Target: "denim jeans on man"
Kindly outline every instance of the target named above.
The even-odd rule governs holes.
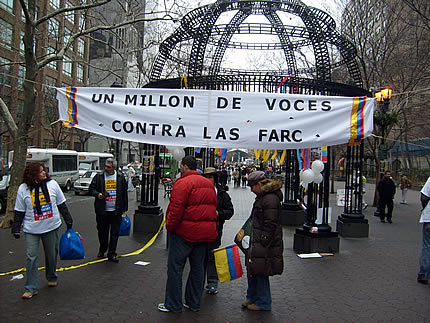
[[[247,294],[246,298],[261,309],[264,310],[271,310],[271,302],[272,304],[269,277],[267,276],[260,276],[262,275],[252,276],[252,277],[248,275],[248,285]]]
[[[169,234],[168,266],[165,299],[164,306],[172,312],[180,312],[183,310],[182,295],[182,275],[188,257],[190,264],[190,270],[186,285],[185,294],[185,304],[192,309],[196,310],[200,309],[200,299],[203,291],[205,268],[205,260],[207,243],[194,243],[188,242],[178,235],[171,232]]]
[[[26,254],[27,258],[26,265],[26,276],[25,291],[32,293],[39,291],[38,280],[38,257],[40,240],[42,240],[45,257],[45,274],[48,282],[57,282],[57,276],[56,269],[58,250],[58,234],[59,228],[42,234],[35,234],[25,233],[26,247]]]
[[[430,222],[424,222],[423,225],[423,239],[422,250],[420,258],[420,270],[418,274],[418,279],[421,280],[426,280],[430,279]]]

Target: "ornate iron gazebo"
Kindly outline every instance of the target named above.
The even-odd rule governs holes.
[[[361,88],[362,84],[360,70],[356,61],[356,50],[353,44],[337,31],[335,21],[324,11],[306,5],[300,0],[219,0],[213,3],[194,9],[182,18],[177,29],[160,45],[159,52],[153,65],[149,84],[145,87],[156,88],[180,88],[221,90],[228,91],[271,92],[343,96],[365,96],[370,94]],[[283,69],[251,70],[224,66],[227,51],[235,52],[254,51],[277,51],[283,54]],[[320,207],[327,211],[328,207],[328,184],[329,168],[324,171],[326,179],[319,185],[311,188],[313,198],[307,203],[311,219],[308,225],[315,225],[316,208]],[[285,203],[296,203],[298,185],[292,173],[297,174],[296,163],[294,167],[287,167]],[[345,81],[341,83],[332,81],[333,71],[343,73]],[[324,221],[320,232],[331,233],[330,227]],[[297,57],[304,57],[314,66],[305,66]],[[181,77],[173,78],[166,77],[174,69]],[[205,154],[207,161],[213,161],[208,150]],[[351,206],[345,209],[345,214],[351,211]],[[355,218],[357,206],[352,206]],[[270,38],[268,42],[259,41]]]

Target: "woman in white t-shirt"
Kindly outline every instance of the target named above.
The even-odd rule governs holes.
[[[56,269],[58,250],[58,233],[61,223],[60,212],[63,217],[68,229],[72,228],[73,221],[65,202],[65,197],[58,184],[55,180],[51,180],[48,173],[43,164],[39,163],[30,163],[25,167],[22,184],[19,186],[15,206],[15,214],[12,229],[12,233],[16,239],[20,238],[21,225],[25,234],[26,246],[26,276],[25,291],[21,298],[25,299],[29,299],[38,294],[39,289],[37,276],[38,270],[38,252],[40,240],[42,240],[46,260],[45,267],[46,277],[49,287],[55,287],[57,284],[57,278]]]

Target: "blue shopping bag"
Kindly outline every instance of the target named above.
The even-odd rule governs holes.
[[[125,213],[122,215],[122,219],[120,227],[119,234],[121,236],[126,236],[130,235],[131,222],[129,217]]]
[[[83,259],[85,258],[84,253],[84,249],[81,236],[72,229],[69,229],[61,236],[59,250],[61,260],[68,260]]]

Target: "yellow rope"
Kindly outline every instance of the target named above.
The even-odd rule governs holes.
[[[157,233],[148,241],[144,247],[133,252],[119,256],[120,257],[125,257],[137,255],[141,253],[152,245],[158,236],[162,229],[165,223],[165,218],[164,218],[159,228]],[[103,258],[105,259],[100,259],[81,264],[67,267],[58,268],[57,271],[65,271],[75,269],[94,264],[103,262],[107,260],[107,258]],[[26,268],[21,268],[16,270],[15,270],[4,273],[0,273],[0,276],[3,276],[10,275],[26,271]],[[46,268],[44,267],[39,267],[38,270],[42,270]]]

